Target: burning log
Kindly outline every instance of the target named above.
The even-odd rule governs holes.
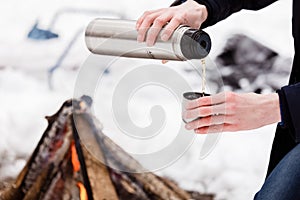
[[[214,195],[204,195],[194,192],[188,192],[180,188],[173,182],[169,180],[158,176],[150,172],[144,173],[131,173],[125,172],[144,168],[141,165],[111,140],[103,134],[101,125],[92,115],[89,110],[92,100],[88,97],[83,97],[79,100],[70,100],[65,102],[56,114],[47,118],[49,124],[31,157],[13,184],[0,188],[0,200],[91,200],[163,200],[167,199],[176,200],[185,200],[189,199],[202,200],[212,200]],[[93,156],[81,142],[87,139],[89,142],[89,149],[93,149]],[[95,154],[103,160],[105,164],[94,157]],[[79,138],[78,132],[83,133]]]

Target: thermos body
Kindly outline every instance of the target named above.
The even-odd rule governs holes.
[[[145,44],[145,42],[141,43],[137,42],[138,33],[135,27],[136,22],[131,20],[107,19],[96,19],[91,21],[87,28],[86,27],[85,38],[86,44],[89,50],[93,53],[102,55],[123,56],[128,57],[157,59],[174,60],[201,59],[207,56],[211,47],[211,41],[208,34],[201,30],[193,29],[187,26],[179,26],[168,41],[162,41],[160,38],[162,31],[160,32],[158,37],[154,46],[150,47]]]

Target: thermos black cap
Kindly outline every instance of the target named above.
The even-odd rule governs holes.
[[[209,54],[211,47],[211,40],[209,35],[205,32],[201,30],[195,29],[189,29],[184,32],[184,34],[182,38],[181,37],[180,45],[182,53],[186,59],[200,59],[204,58]]]

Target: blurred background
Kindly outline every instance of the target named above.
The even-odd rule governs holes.
[[[44,116],[53,114],[66,99],[72,98],[76,79],[80,67],[90,54],[85,45],[84,38],[84,29],[91,20],[98,17],[122,18],[135,20],[145,11],[169,6],[172,2],[167,0],[155,1],[144,0],[136,1],[132,0],[122,1],[112,0],[108,1],[100,0],[0,0],[1,25],[0,42],[0,181],[17,175],[25,164],[26,160],[33,150],[47,125]],[[227,90],[233,90],[239,92],[248,92],[269,93],[283,85],[287,84],[293,52],[293,44],[291,26],[291,20],[292,0],[278,2],[260,11],[243,11],[234,15],[212,27],[206,29],[212,40],[212,48],[209,59],[215,62],[223,78],[224,85],[217,85],[214,91]],[[224,133],[214,149],[209,156],[202,160],[197,159],[200,142],[196,142],[183,157],[171,166],[157,172],[159,174],[170,177],[179,183],[182,187],[199,191],[215,193],[218,199],[242,200],[251,199],[264,181],[273,137],[274,138],[275,124],[255,130],[236,133]],[[105,131],[108,135],[112,129],[104,114],[98,118],[104,123]],[[193,79],[193,73],[183,67],[180,71]],[[213,72],[208,72],[208,81],[214,86],[214,77]],[[114,72],[108,72],[106,76],[113,78]],[[172,61],[169,65],[179,65]],[[100,97],[105,100],[105,96]],[[198,136],[200,141],[202,136]]]

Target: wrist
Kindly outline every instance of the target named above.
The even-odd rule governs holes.
[[[201,6],[202,16],[203,22],[207,20],[208,16],[208,14],[207,7],[204,5],[199,5]]]
[[[280,89],[276,91],[277,94],[279,98],[280,111],[281,119],[279,125],[282,127],[286,127],[286,117],[287,119],[286,114],[285,106],[285,101],[281,90]]]
[[[270,119],[270,123],[276,123],[281,122],[281,117],[280,106],[279,97],[277,93],[271,93],[273,94],[268,94],[264,96],[266,97],[265,106],[269,108],[266,110],[270,111],[264,114],[269,115]]]
[[[207,7],[203,4],[196,2],[198,1],[192,0],[187,0],[187,2],[190,2],[194,4],[197,11],[198,12],[202,22],[204,22],[208,17],[208,12]]]

